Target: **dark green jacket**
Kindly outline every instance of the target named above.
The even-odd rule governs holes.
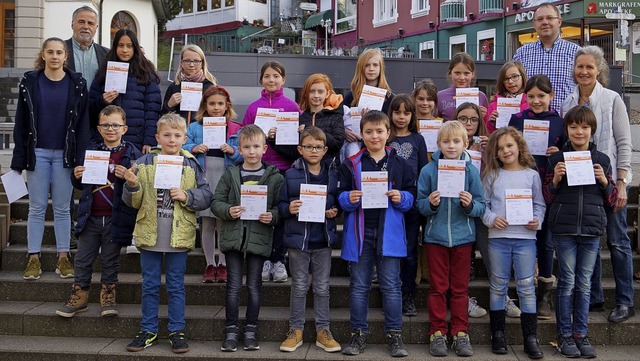
[[[268,185],[267,210],[273,214],[271,224],[265,224],[259,221],[246,221],[238,219],[232,219],[229,214],[230,207],[240,205],[241,193],[240,195],[241,183],[240,166],[234,165],[229,167],[221,177],[214,194],[211,210],[221,221],[221,231],[220,248],[221,252],[238,251],[267,257],[271,256],[273,237],[273,227],[279,222],[278,203],[284,179],[275,166],[264,163],[266,170],[258,185]],[[243,240],[243,230],[246,226],[246,239]]]

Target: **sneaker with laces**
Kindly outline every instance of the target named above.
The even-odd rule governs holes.
[[[402,312],[404,316],[415,316],[417,315],[417,311],[414,300],[413,295],[412,295],[408,293],[404,295],[403,294],[402,305]]]
[[[587,336],[583,336],[575,335],[574,339],[576,346],[580,352],[581,358],[593,358],[597,357],[597,353],[595,349],[592,345],[590,340]]]
[[[402,340],[401,333],[400,331],[392,331],[386,334],[387,347],[389,351],[390,357],[405,357],[409,355],[404,344]]]
[[[292,352],[294,351],[303,344],[303,331],[300,329],[295,329],[291,328],[287,333],[286,338],[279,347],[280,351],[287,352]]]
[[[227,281],[227,270],[226,265],[221,264],[217,266],[216,273],[216,281],[220,283],[226,283]]]
[[[182,331],[176,331],[178,332],[173,332],[169,334],[169,341],[171,346],[174,353],[185,353],[189,351],[189,347],[186,341],[185,333]]]
[[[570,358],[577,358],[581,357],[581,353],[577,346],[573,337],[571,336],[559,336],[558,338],[557,347],[558,351],[565,357]]]
[[[339,343],[334,339],[330,330],[328,329],[322,329],[317,332],[316,342],[316,346],[321,348],[325,351],[330,353],[333,352],[337,352],[341,351],[341,347]]]
[[[436,331],[435,333],[430,336],[430,341],[429,350],[431,355],[435,357],[442,357],[447,356],[448,350],[447,340],[445,336],[440,331]]]
[[[519,318],[521,314],[521,310],[516,306],[512,299],[510,299],[507,295],[505,301],[505,306],[506,316],[512,318]]]
[[[286,282],[288,278],[288,276],[285,265],[282,262],[278,261],[273,265],[272,272],[272,276],[273,282],[279,283]]]
[[[271,281],[273,265],[271,261],[270,260],[266,260],[263,265],[262,274],[262,280],[263,282],[267,282]]]
[[[77,313],[86,311],[88,303],[89,291],[87,290],[82,290],[81,286],[74,284],[72,288],[70,297],[66,304],[60,309],[56,310],[56,314],[59,316],[68,318],[72,317]]]
[[[126,349],[131,352],[136,352],[141,351],[148,347],[152,346],[157,339],[157,334],[155,333],[142,331],[137,334],[132,342],[127,345]]]
[[[116,285],[114,284],[107,285],[102,283],[100,296],[101,312],[101,317],[114,316],[118,315],[116,300]]]
[[[23,274],[23,279],[28,280],[35,280],[39,279],[42,273],[40,260],[37,258],[29,258],[29,260],[26,268]]]
[[[458,334],[453,337],[452,347],[455,351],[458,356],[464,357],[468,357],[473,355],[473,349],[471,345],[469,335],[463,332],[458,332]]]
[[[477,301],[475,297],[469,297],[468,306],[468,316],[474,318],[478,318],[483,316],[487,314],[487,310],[483,308],[477,304]]]
[[[357,355],[364,352],[366,346],[367,338],[367,334],[363,333],[358,329],[356,330],[352,330],[351,334],[351,338],[349,344],[342,349],[342,354],[352,356]]]
[[[59,275],[62,278],[70,278],[74,277],[74,272],[73,267],[68,258],[67,257],[63,257],[58,260],[56,267],[55,273]]]
[[[238,343],[238,330],[237,326],[227,326],[224,331],[225,335],[225,338],[223,342],[221,347],[221,351],[228,352],[233,352],[237,351]]]
[[[246,325],[244,333],[244,350],[248,351],[259,350],[260,348],[259,344],[259,340],[258,327],[255,325]]]
[[[202,282],[205,283],[214,283],[216,280],[216,268],[215,266],[210,264],[206,266],[205,270],[202,276]]]

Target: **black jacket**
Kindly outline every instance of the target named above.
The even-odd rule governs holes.
[[[73,46],[73,42],[71,37],[65,41],[67,49],[67,67],[72,70],[76,72],[75,65]],[[102,64],[109,50],[109,49],[105,47],[94,42],[93,47],[96,53],[98,65]]]
[[[327,139],[326,143],[328,150],[324,157],[325,158],[333,158],[338,156],[345,139],[345,130],[343,118],[343,109],[341,105],[336,109],[324,109],[316,113],[307,110],[300,115],[299,122],[306,127],[312,126],[314,122],[314,114],[315,116],[315,126],[323,130]]]
[[[11,163],[11,169],[19,171],[26,170],[32,172],[35,168],[35,151],[37,140],[37,125],[38,113],[43,110],[37,108],[35,98],[38,93],[38,79],[40,75],[44,76],[44,70],[27,71],[20,83],[14,130],[14,140],[15,146]],[[85,79],[79,74],[65,67],[64,71],[71,79],[67,107],[65,113],[65,127],[64,168],[71,168],[83,163],[85,150],[89,141],[88,95]]]
[[[181,91],[181,85],[174,82],[166,90],[162,106],[161,114],[166,114],[172,112],[179,114],[186,120],[188,119],[188,114],[191,113],[190,123],[196,121],[195,116],[197,112],[180,111],[180,104],[173,107],[168,107],[168,102],[172,95]],[[214,84],[206,78],[203,82],[202,93],[204,93],[206,90]]]
[[[611,208],[617,200],[617,189],[611,175],[612,171],[609,157],[605,154],[596,150],[595,144],[591,143],[590,148],[592,162],[602,166],[609,181],[608,185],[604,188],[598,183],[592,185],[574,186],[568,186],[565,175],[555,189],[552,183],[555,167],[557,163],[564,160],[563,152],[574,151],[570,143],[567,143],[563,150],[555,153],[550,156],[543,188],[543,193],[545,200],[550,206],[548,221],[552,233],[562,235],[585,236],[602,236],[607,223],[605,207]]]

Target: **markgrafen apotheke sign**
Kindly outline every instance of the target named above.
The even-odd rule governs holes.
[[[515,15],[514,23],[518,24],[520,23],[529,22],[533,20],[534,16],[534,10],[529,11],[521,13]],[[569,3],[564,3],[566,4],[561,4],[556,6],[560,12],[561,15],[568,14],[571,12],[571,4]]]
[[[640,1],[615,0],[601,1],[594,1],[584,0],[584,17],[605,17],[609,13],[614,13],[618,12],[632,14],[640,17]]]

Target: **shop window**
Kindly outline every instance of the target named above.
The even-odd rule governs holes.
[[[395,22],[397,19],[397,0],[374,0],[374,13],[373,26],[380,26]]]
[[[337,0],[336,5],[336,33],[338,34],[350,31],[357,29],[356,28],[357,1],[353,0]]]

